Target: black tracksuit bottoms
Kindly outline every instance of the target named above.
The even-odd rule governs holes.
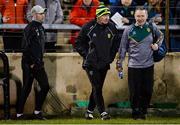
[[[130,99],[132,110],[138,110],[145,114],[147,113],[147,109],[149,106],[151,99],[153,90],[154,70],[154,66],[151,66],[147,68],[128,68],[128,80],[130,95]]]
[[[36,96],[35,99],[35,110],[40,111],[41,111],[41,109],[47,94],[49,90],[49,86],[47,74],[46,73],[44,67],[42,67],[38,69],[34,69],[34,68],[32,69],[29,64],[25,63],[27,62],[22,60],[23,77],[23,87],[21,93],[21,95],[19,99],[17,113],[23,113],[24,106],[28,96],[32,88],[32,85],[34,78],[37,80],[40,87],[40,91],[36,91],[38,92],[34,95]]]
[[[99,69],[101,70],[95,69],[86,69],[87,74],[89,79],[91,83],[92,89],[91,96],[90,94],[89,101],[88,110],[93,111],[94,111],[94,110],[97,105],[98,110],[100,114],[105,111],[104,101],[102,93],[102,90],[104,82],[107,72],[108,69],[106,68],[102,69]]]

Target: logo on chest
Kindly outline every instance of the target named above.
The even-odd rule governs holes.
[[[97,36],[96,33],[93,33],[93,37],[96,37]]]
[[[136,31],[134,31],[133,30],[132,35],[136,35]]]
[[[150,28],[147,28],[147,32],[150,32],[151,31]]]
[[[38,29],[34,30],[36,31],[38,37],[40,34]]]
[[[108,39],[112,38],[111,37],[111,34],[109,32],[107,35]]]
[[[105,34],[101,35],[97,35],[100,37],[105,37],[107,34],[107,38],[110,39],[111,39],[112,35],[109,33],[108,32],[105,36]],[[97,36],[96,32],[95,34],[94,32],[92,35],[93,38],[96,38]]]

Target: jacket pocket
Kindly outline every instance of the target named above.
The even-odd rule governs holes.
[[[85,66],[89,66],[96,67],[97,65],[98,60],[97,57],[96,49],[94,48],[90,49],[89,50],[88,55],[86,57],[84,64]]]

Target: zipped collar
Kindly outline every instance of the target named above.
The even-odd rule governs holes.
[[[32,20],[32,23],[36,25],[42,25],[42,23],[38,21],[34,20]]]
[[[137,27],[143,28],[148,25],[148,22],[145,22],[145,24],[141,26],[137,24],[137,21],[134,25]]]

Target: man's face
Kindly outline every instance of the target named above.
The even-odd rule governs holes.
[[[109,14],[105,14],[97,18],[97,20],[99,24],[108,24],[110,16]]]
[[[130,6],[132,2],[132,0],[121,0],[122,5],[126,6]]]
[[[88,6],[91,4],[92,0],[83,0],[83,3]]]
[[[36,20],[40,22],[43,22],[45,17],[45,13],[36,13],[35,16],[36,16]]]
[[[157,4],[159,0],[149,0],[149,3],[153,6]]]
[[[137,24],[141,26],[144,25],[147,19],[147,11],[145,10],[136,10],[135,13],[135,19]]]

